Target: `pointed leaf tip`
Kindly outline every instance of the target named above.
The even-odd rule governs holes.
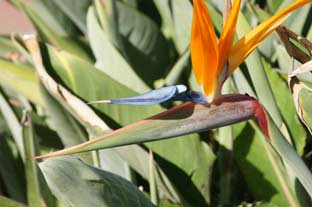
[[[141,121],[136,122],[114,131],[103,135],[84,143],[66,149],[35,157],[33,159],[45,158],[50,157],[59,156],[87,151],[98,149],[108,148],[125,145],[161,140],[197,132],[200,132],[236,123],[253,118],[260,119],[259,123],[262,124],[262,116],[264,112],[261,106],[256,99],[248,96],[236,94],[222,96],[211,104],[204,105],[191,103],[183,104]],[[263,125],[264,132],[268,135],[266,125]]]

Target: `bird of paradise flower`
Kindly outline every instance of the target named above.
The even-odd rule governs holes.
[[[226,20],[218,42],[215,32],[213,24],[208,10],[203,0],[193,0],[194,6],[194,7],[191,43],[192,65],[198,82],[202,87],[205,94],[210,101],[220,96],[222,84],[233,72],[248,56],[251,52],[285,20],[292,11],[312,1],[310,0],[298,0],[257,26],[234,44],[233,43],[236,24],[238,17],[241,0],[234,0],[232,8]]]
[[[170,86],[154,90],[134,97],[95,101],[89,103],[100,103],[123,104],[143,105],[156,104],[170,100],[174,101],[179,100],[189,101],[204,104],[212,101],[221,96],[221,89],[224,82],[233,72],[248,56],[255,48],[279,26],[280,26],[287,17],[296,9],[312,1],[310,0],[298,0],[288,6],[265,21],[260,24],[240,39],[234,45],[235,30],[241,3],[241,0],[234,0],[229,13],[225,19],[224,27],[219,39],[216,35],[213,23],[208,10],[205,4],[204,0],[193,0],[193,16],[191,40],[190,44],[192,64],[196,79],[198,83],[202,88],[202,92],[188,91],[184,85]]]

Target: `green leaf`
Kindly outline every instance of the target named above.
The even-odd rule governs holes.
[[[43,84],[48,91],[52,95],[61,103],[66,107],[69,112],[73,114],[80,123],[84,126],[90,135],[93,136],[99,133],[109,129],[107,125],[87,106],[84,102],[74,95],[64,87],[56,82],[48,73],[43,65],[40,48],[35,36],[31,36],[25,35],[27,36],[23,36],[24,42],[32,57],[33,62],[40,79]]]
[[[311,6],[311,4],[306,4],[306,5],[299,9],[293,12],[292,13],[290,17],[286,19],[284,24],[283,25],[287,27],[292,31],[298,34],[302,34],[304,31],[305,24],[309,24],[309,18],[308,16],[310,12]],[[280,7],[283,8],[285,7]]]
[[[12,1],[15,5],[26,13],[26,14],[31,20],[40,36],[43,40],[52,44],[58,47],[68,51],[88,61],[92,61],[93,58],[88,48],[83,41],[81,41],[76,38],[71,38],[67,36],[62,36],[60,35],[55,31],[51,28],[50,24],[41,18],[36,11],[31,8],[31,6],[23,1],[19,0],[12,0]]]
[[[124,2],[128,5],[134,7],[132,8],[137,8],[138,4],[138,0],[123,0],[123,2]]]
[[[241,93],[246,93],[251,96],[254,97],[256,97],[256,95],[252,86],[249,82],[248,80],[248,76],[247,75],[243,73],[244,68],[242,69],[238,68],[233,74],[233,81],[238,92]]]
[[[272,138],[271,143],[276,151],[279,153],[282,158],[284,162],[288,167],[288,169],[291,169],[292,171],[298,179],[305,189],[308,194],[309,194],[310,198],[312,197],[312,176],[311,172],[303,161],[298,155],[292,146],[287,142],[285,138],[281,133],[277,126],[274,123],[271,118],[267,115],[268,122],[269,132]],[[311,204],[311,200],[308,200],[308,204],[303,204],[303,206],[310,206]]]
[[[81,141],[77,143],[80,143],[86,140],[86,134],[82,130],[76,120],[81,124],[85,127],[89,134],[89,137],[92,138],[100,133],[102,133],[105,131],[110,130],[108,126],[83,102],[77,97],[72,94],[65,88],[57,83],[47,72],[41,60],[39,46],[35,39],[27,39],[25,43],[31,54],[38,74],[45,88],[44,90],[42,87],[42,92],[45,99],[48,112],[54,114],[50,116],[53,123],[57,128],[58,133],[62,136],[63,140],[65,141],[64,144],[72,144],[71,140],[72,141]],[[93,161],[97,167],[99,165],[99,160],[97,152],[93,152]],[[114,164],[117,165],[121,165],[123,168],[127,164],[120,160]],[[56,98],[59,102],[58,104],[50,95],[50,94]],[[70,113],[77,119],[75,120],[69,114]],[[102,156],[106,156],[103,151],[100,155]],[[84,159],[88,159],[87,154]],[[50,93],[49,95],[47,91]]]
[[[116,23],[124,45],[125,55],[130,64],[138,75],[150,86],[153,86],[154,81],[164,77],[164,75],[172,64],[173,52],[170,47],[169,41],[165,39],[158,26],[156,23],[142,13],[118,1],[116,3],[117,22]]]
[[[116,153],[119,157],[127,162],[131,168],[135,170],[139,174],[146,180],[150,179],[149,178],[150,174],[148,166],[149,160],[149,156],[148,152],[141,147],[137,145],[130,145],[128,146],[118,147],[110,149],[112,151]],[[173,184],[169,179],[160,166],[156,163],[154,163],[157,170],[155,172],[155,176],[157,188],[161,197],[159,198],[168,199],[176,203],[183,203],[183,198],[179,191]],[[164,143],[163,146],[167,146]],[[102,151],[104,150],[100,150],[100,152]]]
[[[189,48],[187,51],[183,53],[172,68],[169,73],[166,77],[165,82],[168,85],[175,85],[179,83],[180,81],[181,76],[186,70],[191,69],[190,52]]]
[[[25,151],[22,132],[22,127],[19,121],[19,119],[15,112],[10,105],[6,99],[6,98],[2,92],[1,90],[0,92],[0,109],[8,126],[16,144],[18,149],[19,153],[23,160],[25,159]]]
[[[156,170],[155,166],[153,153],[151,149],[150,148],[149,155],[150,153],[149,168],[149,173],[150,171],[149,179],[149,183],[150,193],[151,201],[154,205],[158,206],[158,191],[156,183],[156,178],[155,173],[156,175]]]
[[[200,140],[198,133],[177,138],[158,141],[145,144],[155,152],[155,159],[173,184],[181,194],[183,200],[187,203],[197,206],[204,206],[211,202],[210,188],[212,180],[211,180],[213,164],[214,164],[215,156],[213,152],[207,144]],[[188,188],[184,188],[187,184]],[[151,134],[152,138],[155,135]]]
[[[44,86],[41,85],[40,90],[41,93],[45,103],[45,108],[47,111],[47,120],[46,120],[51,128],[55,130],[60,137],[65,147],[67,147],[71,146],[87,141],[87,136],[85,132],[77,122],[62,105],[51,96],[44,87]]]
[[[234,143],[233,136],[233,126],[227,126],[218,129],[216,139],[219,144],[218,150],[216,154],[217,155],[216,162],[215,166],[217,166],[214,170],[214,179],[217,190],[216,189],[217,195],[217,199],[214,199],[215,203],[220,205],[233,204],[237,203],[238,195],[242,192],[244,188],[237,189],[237,185],[241,185],[240,179],[236,179],[239,174],[236,172],[238,171],[235,165],[234,156],[234,151],[233,147]],[[222,89],[222,93],[228,94],[231,93],[231,83],[230,79],[225,82]]]
[[[302,155],[306,144],[305,136],[306,138],[306,132],[296,115],[296,109],[289,89],[287,85],[284,81],[274,69],[272,69],[270,65],[263,59],[262,62],[267,75],[271,86],[273,85],[272,90],[276,99],[275,99],[287,128],[290,134],[292,140],[299,155]]]
[[[67,157],[49,159],[39,165],[54,195],[66,206],[84,207],[87,206],[105,206],[109,207],[116,206],[153,206],[153,204],[145,197],[143,193],[139,191],[137,187],[121,177],[113,174],[93,167],[86,164],[74,157],[65,156]]]
[[[36,13],[41,20],[47,23],[48,23],[49,27],[57,34],[61,36],[73,36],[79,34],[79,30],[78,29],[73,23],[69,17],[62,11],[55,2],[56,1],[51,1],[33,0],[29,5],[32,10]]]
[[[172,37],[177,49],[180,54],[184,52],[187,48],[189,44],[190,40],[191,29],[192,17],[192,10],[193,8],[191,3],[187,0],[172,1],[168,0],[154,0],[155,5],[156,5],[161,16],[163,20],[163,29],[165,34]]]
[[[2,60],[0,60],[0,70],[2,75],[0,77],[0,83],[2,87],[8,88],[20,94],[21,94],[33,102],[39,105],[39,106],[43,106],[43,100],[41,96],[40,97],[39,86],[39,81],[37,76],[32,68],[25,66],[16,65],[10,62]]]
[[[272,116],[274,121],[279,125],[281,125],[282,121],[281,115],[280,114],[272,92],[272,90],[268,82],[268,80],[264,71],[260,57],[260,54],[256,51],[255,51],[245,60],[251,80],[257,95],[260,101]],[[237,24],[236,31],[239,37],[242,37],[251,29],[245,17],[240,13]]]
[[[5,136],[1,136],[0,143],[0,173],[1,181],[3,184],[1,188],[6,190],[8,196],[16,201],[26,203],[26,195],[25,180],[23,176],[24,172],[21,166],[22,160],[15,155],[17,150],[15,144],[9,137]],[[2,198],[4,198],[0,196],[0,206],[7,206],[2,204]]]
[[[311,104],[310,106],[312,99],[312,95],[311,91],[308,90],[303,88],[303,89],[300,90],[299,95],[299,105],[301,112],[300,116],[304,122],[306,126],[310,131],[311,133],[312,129],[312,113]]]
[[[45,104],[45,108],[47,115],[46,120],[49,126],[56,131],[60,138],[64,146],[67,147],[73,146],[79,144],[88,140],[87,138],[88,136],[86,132],[75,118],[67,111],[65,107],[64,107],[47,91],[41,83],[40,86],[40,92]],[[91,154],[89,153],[85,153],[80,156],[85,162],[92,163]]]
[[[247,184],[256,200],[263,200],[281,206],[298,206],[298,201],[289,182],[289,178],[285,169],[278,155],[269,144],[260,131],[260,130],[255,131],[249,124],[241,124],[237,125],[234,125],[234,156],[237,163],[244,176]]]
[[[269,8],[271,12],[272,13],[276,13],[277,10],[283,2],[285,0],[268,0],[267,3]]]
[[[109,40],[107,35],[103,32],[96,18],[93,7],[90,7],[87,16],[87,21],[88,31],[90,43],[94,53],[97,60],[97,66],[108,75],[115,80],[123,84],[129,88],[137,92],[142,93],[148,91],[149,87],[145,84],[121,55],[113,46]]]
[[[280,113],[274,96],[270,85],[266,75],[260,58],[260,54],[255,50],[245,61],[248,68],[248,71],[250,75],[251,81],[252,82],[258,97],[260,101],[264,106],[264,107],[269,113],[274,121],[280,128],[280,129],[290,143],[293,141],[291,138]],[[236,30],[239,36],[242,37],[250,28],[244,16],[240,14],[239,19]],[[291,173],[290,174],[290,180],[292,185],[294,189],[295,184],[295,180]],[[286,166],[288,172],[291,172],[294,169],[290,169]]]
[[[79,27],[79,29],[85,33],[86,33],[87,29],[86,24],[86,16],[89,5],[93,2],[90,0],[83,0],[77,1],[73,0],[69,1],[53,0],[53,1],[59,8],[61,10]]]
[[[5,197],[0,195],[0,205],[4,207],[28,207],[25,204],[21,203],[18,202]]]
[[[47,64],[47,70],[57,75],[61,80],[65,87],[66,87],[75,94],[87,102],[104,99],[108,99],[122,97],[128,97],[136,95],[136,93],[111,78],[104,73],[97,69],[89,63],[78,57],[64,51],[60,51],[53,47],[49,46],[44,50],[42,50],[43,56],[48,59],[51,65]],[[115,122],[121,125],[124,125],[145,118],[163,110],[158,106],[140,107],[136,106],[97,104],[91,106],[100,112],[102,112],[103,119],[112,123],[106,116],[106,119],[103,115],[107,116]]]
[[[32,204],[30,205],[36,207],[41,207],[42,205],[41,195],[40,190],[39,183],[38,168],[35,161],[27,159],[25,162],[26,181],[27,183],[27,196],[28,204]],[[25,112],[22,119],[23,134],[23,138],[25,149],[25,157],[28,158],[33,157],[38,149],[38,147],[36,143],[35,142],[34,134],[32,126],[32,122],[28,112]]]
[[[0,36],[0,57],[5,57],[8,53],[9,52],[17,52],[17,50],[12,42],[9,37],[4,36]]]

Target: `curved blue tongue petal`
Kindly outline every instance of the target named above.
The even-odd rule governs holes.
[[[188,101],[201,104],[207,104],[209,103],[206,98],[206,97],[203,93],[195,91],[188,91],[180,94],[178,94],[171,99],[173,101]]]
[[[177,85],[175,86],[170,86],[157,89],[153,90],[137,96],[125,98],[120,98],[108,100],[104,100],[89,102],[89,104],[101,103],[118,104],[143,105],[147,105],[158,104],[166,101],[169,100],[176,95],[185,92],[187,89],[187,87],[183,85]]]

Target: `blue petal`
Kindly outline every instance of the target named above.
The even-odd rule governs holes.
[[[188,91],[180,94],[178,94],[171,99],[173,101],[190,101],[195,103],[204,104],[205,104],[209,103],[206,98],[206,97],[203,93],[195,91]]]
[[[175,86],[170,86],[157,89],[151,91],[137,96],[125,98],[121,98],[109,100],[105,100],[99,101],[90,102],[91,104],[96,103],[103,103],[118,104],[139,105],[147,105],[158,104],[166,101],[169,100],[176,95],[185,92],[187,89],[187,87],[183,85],[177,85]]]

